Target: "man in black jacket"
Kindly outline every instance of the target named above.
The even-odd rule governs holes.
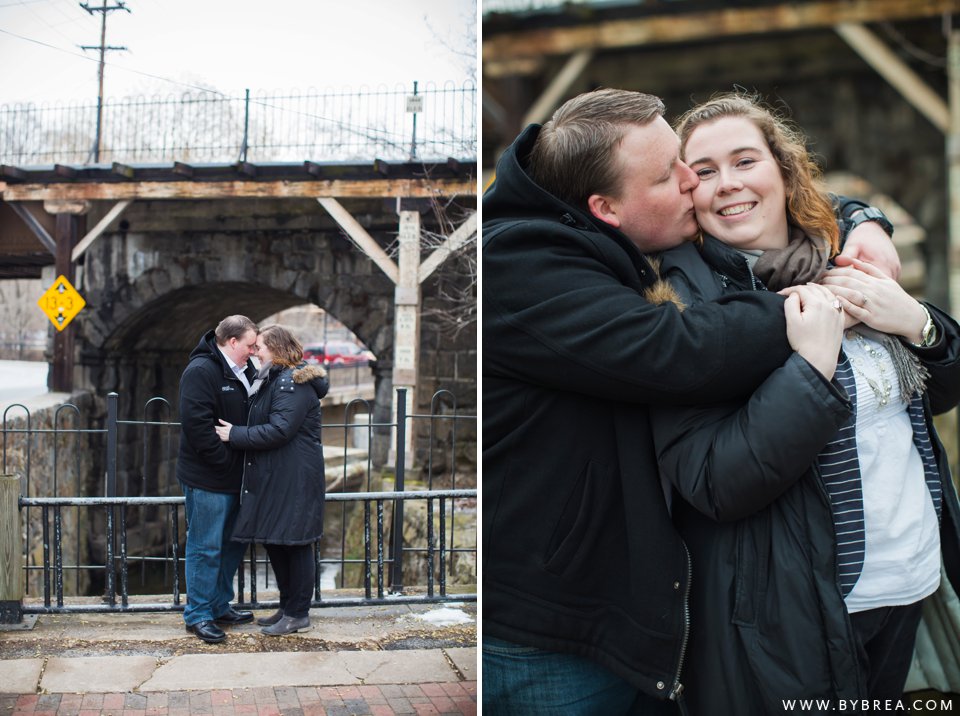
[[[530,125],[499,160],[496,179],[483,198],[483,676],[484,712],[503,714],[579,714],[656,713],[682,694],[681,677],[689,629],[687,596],[694,567],[671,521],[652,446],[647,404],[704,404],[747,396],[790,355],[781,296],[766,292],[739,293],[680,312],[673,305],[655,306],[644,295],[656,289],[657,271],[643,254],[678,245],[697,234],[690,193],[700,180],[679,158],[679,141],[664,119],[659,98],[620,90],[600,90],[571,99],[544,126]],[[876,224],[862,224],[843,252],[900,269],[892,243]],[[841,205],[854,224],[877,216],[856,201]]]
[[[219,625],[241,624],[253,620],[252,612],[232,609],[230,602],[234,597],[233,580],[243,556],[244,544],[230,540],[238,510],[243,468],[243,453],[226,447],[215,431],[219,418],[233,424],[246,424],[251,387],[256,371],[249,357],[256,353],[259,329],[247,316],[233,315],[222,320],[216,329],[206,333],[191,354],[180,384],[181,435],[176,475],[184,492],[188,530],[185,557],[187,596],[184,618],[186,629],[207,643],[221,642],[227,637]]]

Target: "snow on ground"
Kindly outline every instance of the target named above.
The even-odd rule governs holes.
[[[440,608],[434,609],[424,613],[415,615],[417,618],[427,622],[435,626],[448,626],[465,623],[474,623],[474,618],[460,609],[445,606]]]
[[[0,360],[0,409],[15,403],[21,403],[26,404],[28,408],[35,404],[38,397],[48,395],[47,384],[48,364],[44,362],[16,361],[11,360]]]

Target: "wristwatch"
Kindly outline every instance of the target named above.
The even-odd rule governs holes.
[[[892,224],[882,211],[874,207],[864,207],[856,210],[845,220],[846,224],[846,232],[847,236],[854,228],[867,221],[876,221],[886,233],[891,237],[893,236],[894,228]]]
[[[910,343],[910,345],[919,348],[926,348],[935,344],[938,337],[937,327],[928,309],[921,303],[921,307],[926,315],[927,320],[921,332],[921,341],[918,343]]]

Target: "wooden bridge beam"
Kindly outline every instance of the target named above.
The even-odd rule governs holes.
[[[339,198],[361,198],[392,197],[419,198],[476,194],[476,180],[472,178],[456,179],[384,179],[375,180],[277,181],[143,182],[72,182],[37,184],[16,184],[0,182],[0,193],[6,202],[37,200],[129,200],[257,198],[314,198],[320,196],[335,196]]]

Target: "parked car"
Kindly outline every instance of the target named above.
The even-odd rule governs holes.
[[[338,365],[367,365],[376,358],[372,353],[356,343],[351,341],[331,340],[324,343],[304,345],[304,360],[309,364]]]

